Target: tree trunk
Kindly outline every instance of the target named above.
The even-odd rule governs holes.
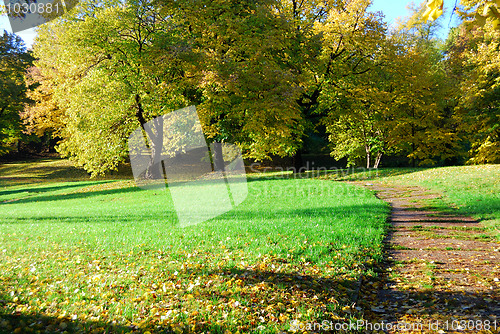
[[[413,123],[413,120],[415,120],[415,109],[413,106],[411,110],[412,114],[411,133],[411,140],[412,158],[412,167],[416,167],[416,163],[415,152],[416,148],[415,143],[415,127]]]
[[[374,168],[378,168],[379,165],[383,154],[380,151],[377,155],[374,166]]]
[[[153,120],[153,129],[146,128],[146,121],[144,117],[144,111],[140,99],[140,97],[137,93],[135,97],[136,103],[136,109],[137,107],[136,115],[141,127],[148,136],[150,141],[145,140],[147,144],[151,150],[151,154],[149,163],[144,176],[147,179],[159,179],[163,178],[163,175],[161,159],[161,155],[163,144],[163,117],[158,117]]]
[[[224,171],[224,163],[222,147],[222,143],[220,142],[214,142],[212,145],[212,150],[213,168],[215,172],[222,171]]]
[[[299,148],[293,158],[294,172],[294,173],[298,173],[302,167],[303,165],[302,153],[300,149]]]
[[[154,133],[152,134],[150,139],[151,157],[146,173],[145,177],[148,179],[163,179],[162,161],[161,156],[163,145],[163,117],[161,116],[153,119],[154,129]]]
[[[365,168],[369,169],[370,167],[370,157],[371,157],[370,155],[371,151],[370,153],[370,148],[369,146],[365,146],[366,156],[367,167]]]

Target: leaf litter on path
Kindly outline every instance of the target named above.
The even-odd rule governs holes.
[[[391,220],[392,226],[385,241],[385,267],[381,269],[379,278],[367,282],[362,288],[360,303],[366,311],[365,317],[374,323],[387,323],[388,333],[500,333],[500,297],[499,293],[500,259],[498,251],[500,245],[495,238],[484,235],[480,241],[469,236],[484,232],[484,228],[476,221],[468,217],[455,216],[425,209],[425,200],[441,196],[416,187],[405,187],[375,183],[365,186],[374,190],[378,197],[391,204],[392,210]],[[454,231],[467,232],[461,235]]]

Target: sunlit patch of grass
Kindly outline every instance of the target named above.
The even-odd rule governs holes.
[[[28,178],[30,182],[15,185],[2,183],[0,192],[0,230],[0,332],[23,332],[32,324],[42,331],[59,332],[163,332],[169,330],[176,332],[278,332],[287,330],[293,319],[308,322],[361,317],[361,313],[343,311],[351,304],[360,276],[382,258],[382,244],[389,207],[365,189],[346,184],[307,178],[255,175],[248,179],[249,196],[234,210],[200,224],[184,228],[178,228],[176,214],[168,191],[137,189],[128,179],[92,180],[82,174],[80,179],[71,178],[71,168],[58,170],[58,178],[52,179],[49,167],[61,168],[60,162],[47,161],[35,167],[2,165],[2,178]],[[34,179],[44,179],[43,183],[30,183]]]
[[[98,177],[91,179],[89,174],[82,169],[74,166],[73,163],[65,159],[48,159],[26,162],[17,162],[0,164],[0,187],[23,185],[35,183],[43,183],[60,182],[77,181],[125,179],[132,179],[130,166],[126,164],[120,166],[117,171],[111,171],[104,177]]]

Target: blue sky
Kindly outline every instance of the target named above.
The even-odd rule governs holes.
[[[416,4],[420,4],[423,0],[408,1],[404,0],[400,1],[390,0],[373,0],[373,3],[371,7],[372,11],[379,11],[383,12],[385,16],[385,20],[389,25],[394,24],[398,17],[404,17],[409,15],[409,12],[407,8],[412,2]],[[444,0],[444,13],[442,19],[443,30],[441,31],[440,36],[441,38],[445,39],[448,33],[449,28],[453,27],[457,25],[456,19],[457,17],[455,13],[450,23],[450,19],[455,0]]]
[[[384,14],[389,25],[394,23],[396,18],[403,17],[408,15],[407,6],[412,1],[400,0],[373,0],[372,11],[382,11]],[[33,28],[22,32],[18,33],[24,40],[27,45],[30,46],[36,34]],[[445,8],[445,12],[443,21],[444,28],[441,37],[445,37],[447,33],[449,20],[450,16],[451,8]],[[0,16],[0,33],[4,30],[11,31],[9,23],[6,16]],[[452,6],[455,2],[451,0],[445,0],[445,4]],[[414,2],[418,4],[418,0]],[[1,4],[3,0],[0,0]]]
[[[384,13],[386,20],[389,24],[394,23],[395,19],[399,17],[406,17],[409,13],[406,7],[413,1],[409,1],[381,0],[373,0],[373,3],[371,7],[372,11],[381,11]],[[413,2],[418,4],[418,0]]]

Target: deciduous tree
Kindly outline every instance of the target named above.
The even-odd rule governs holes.
[[[500,71],[500,54],[498,48],[500,44],[500,32],[494,26],[492,22],[488,22],[483,26],[477,26],[472,29],[464,22],[454,33],[448,44],[448,67],[459,83],[455,94],[458,101],[454,116],[462,135],[470,144],[471,148],[469,158],[469,163],[500,163],[500,158]]]
[[[4,31],[0,38],[0,155],[9,152],[14,148],[16,143],[20,140],[22,128],[19,115],[27,101],[26,94],[26,85],[24,79],[25,71],[30,65],[32,60],[31,56],[27,51],[20,37]]]

